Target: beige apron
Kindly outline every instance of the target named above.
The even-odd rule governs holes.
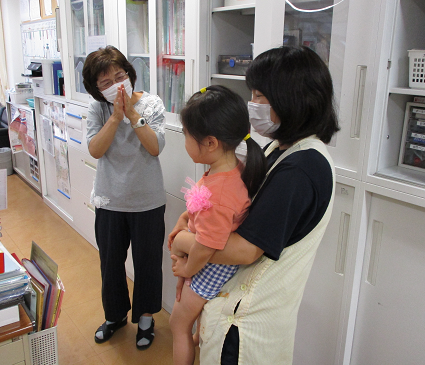
[[[270,169],[268,173],[283,159],[294,152],[309,149],[315,149],[319,152],[328,160],[332,170],[334,185],[330,203],[322,219],[312,231],[300,241],[286,248],[282,252],[278,261],[274,261],[264,256],[260,257],[256,262],[250,265],[241,265],[237,273],[223,287],[218,297],[211,300],[205,305],[201,317],[201,328],[200,332],[201,342],[200,360],[202,365],[219,365],[221,360],[221,352],[225,337],[231,325],[238,326],[240,340],[239,359],[239,365],[274,364],[292,365],[295,332],[299,307],[307,280],[313,263],[318,246],[323,236],[331,215],[334,197],[335,183],[334,165],[324,143],[315,136],[311,136],[296,143],[283,153]],[[277,146],[277,142],[273,142],[266,152],[266,156]],[[234,309],[240,301],[238,309],[234,314]]]

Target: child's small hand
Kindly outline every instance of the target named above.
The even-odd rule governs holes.
[[[189,278],[178,277],[178,280],[176,286],[176,300],[178,303],[181,299],[181,295],[182,291],[184,285],[189,286],[190,286],[192,280]]]
[[[187,261],[188,260],[187,256],[183,257],[180,257],[176,255],[171,255],[171,258],[173,261],[172,271],[174,276],[187,277],[186,271],[186,267]]]

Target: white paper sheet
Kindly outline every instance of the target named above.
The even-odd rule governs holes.
[[[29,0],[20,0],[20,12],[21,22],[23,22],[31,20],[30,15],[30,7]]]
[[[36,20],[41,19],[40,9],[40,5],[39,0],[30,0],[30,16],[31,20]]]
[[[99,36],[89,36],[87,39],[87,43],[88,53],[90,53],[94,51],[96,51],[100,48],[102,48],[106,47],[107,43],[106,42],[106,37],[105,35],[101,35]]]
[[[52,5],[51,0],[44,0],[44,11],[46,16],[52,15]]]

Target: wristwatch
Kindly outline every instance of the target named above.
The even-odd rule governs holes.
[[[146,122],[144,118],[139,118],[138,122],[135,124],[130,126],[134,129],[142,127],[146,125]]]

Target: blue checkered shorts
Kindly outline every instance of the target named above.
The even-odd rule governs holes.
[[[193,291],[203,298],[207,300],[214,299],[220,291],[223,285],[235,274],[238,269],[239,265],[224,265],[207,263],[199,272],[192,277],[191,288]]]

